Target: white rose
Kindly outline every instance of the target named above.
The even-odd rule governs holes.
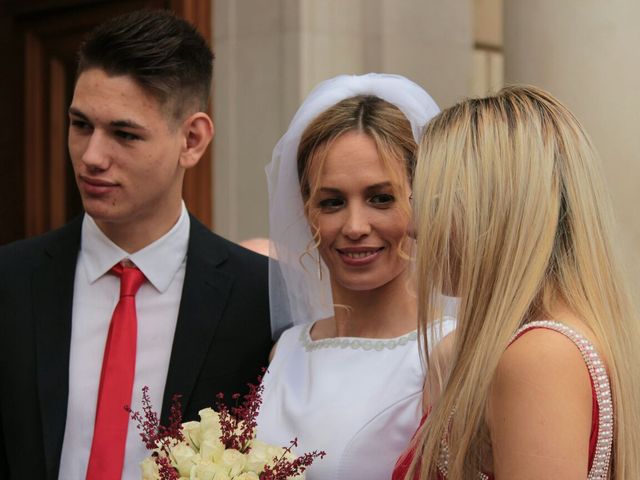
[[[182,424],[182,432],[189,445],[196,449],[200,449],[200,428],[201,430],[200,422],[194,421],[190,421]]]
[[[189,480],[230,480],[228,473],[228,469],[222,466],[208,462],[204,462],[197,465],[192,468]]]
[[[219,439],[206,438],[202,442],[200,446],[200,454],[203,460],[212,462],[219,463],[222,455],[225,450],[225,447]]]
[[[203,441],[208,438],[211,439],[215,439],[219,440],[222,432],[219,420],[219,414],[210,408],[206,408],[199,411],[200,420],[200,440]]]
[[[239,451],[235,449],[226,449],[222,454],[220,461],[220,463],[230,469],[229,473],[231,477],[235,477],[242,472],[246,464],[246,458],[244,454]]]
[[[147,457],[140,464],[142,476],[142,480],[160,480],[159,468],[155,461],[152,457]]]
[[[247,463],[245,470],[258,473],[262,473],[266,465],[272,461],[272,457],[269,457],[269,445],[259,440],[255,439],[251,443],[249,452],[247,455]]]
[[[170,450],[181,442],[173,438],[165,438],[166,442],[157,438],[155,445],[157,446],[151,451],[156,454],[160,457],[166,457],[168,456],[166,452],[166,446]]]
[[[259,476],[256,473],[252,472],[246,472],[234,477],[234,480],[259,480]]]
[[[188,444],[181,442],[172,448],[171,451],[172,463],[182,477],[190,477],[191,468],[200,461],[200,456]]]
[[[267,453],[266,451],[267,459],[267,464],[272,467],[285,453],[285,448],[269,445],[267,445]]]

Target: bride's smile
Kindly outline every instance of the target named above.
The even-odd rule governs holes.
[[[341,257],[344,263],[350,266],[356,267],[365,266],[376,260],[386,247],[372,247],[364,246],[362,247],[355,247],[337,248],[335,249]]]

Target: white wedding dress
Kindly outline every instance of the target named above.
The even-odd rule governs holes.
[[[297,454],[323,449],[327,454],[324,459],[317,459],[305,473],[307,480],[359,479],[376,480],[390,480],[396,460],[406,448],[422,416],[422,397],[425,369],[419,353],[417,335],[415,331],[397,338],[384,340],[344,337],[316,340],[310,338],[311,325],[298,325],[284,332],[278,342],[275,355],[264,378],[265,391],[258,421],[257,438],[270,443],[286,447],[293,438],[298,438]],[[455,319],[446,317],[441,329],[445,335],[454,328]]]

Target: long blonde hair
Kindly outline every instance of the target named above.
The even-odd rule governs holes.
[[[461,301],[452,361],[440,396],[414,441],[415,455],[407,480],[419,471],[421,479],[434,479],[444,434],[449,444],[448,478],[452,480],[475,478],[483,463],[487,439],[485,412],[490,385],[500,358],[513,334],[524,324],[548,312],[553,301],[560,300],[580,316],[596,338],[610,375],[615,415],[612,479],[640,479],[640,389],[636,369],[640,368],[638,318],[624,284],[611,237],[613,217],[593,147],[581,125],[566,107],[544,90],[527,86],[512,86],[491,97],[466,100],[442,112],[428,126],[419,149],[413,193],[417,233],[417,261],[420,329],[426,349],[428,327],[437,317],[439,296],[429,293],[454,291]]]

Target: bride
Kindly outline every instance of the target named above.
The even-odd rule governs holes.
[[[276,148],[269,168],[271,247],[270,283],[273,331],[278,333],[291,324],[275,345],[269,370],[264,379],[265,390],[258,425],[258,437],[270,443],[288,444],[291,438],[298,437],[297,453],[323,449],[328,455],[306,471],[308,480],[346,478],[389,479],[396,459],[409,440],[421,415],[425,368],[420,359],[417,337],[417,309],[410,266],[413,241],[407,234],[411,216],[409,200],[418,140],[426,123],[439,112],[436,104],[422,88],[400,75],[371,74],[360,76],[340,76],[321,83],[305,100]],[[453,329],[453,319],[444,315],[433,330],[434,339]]]

